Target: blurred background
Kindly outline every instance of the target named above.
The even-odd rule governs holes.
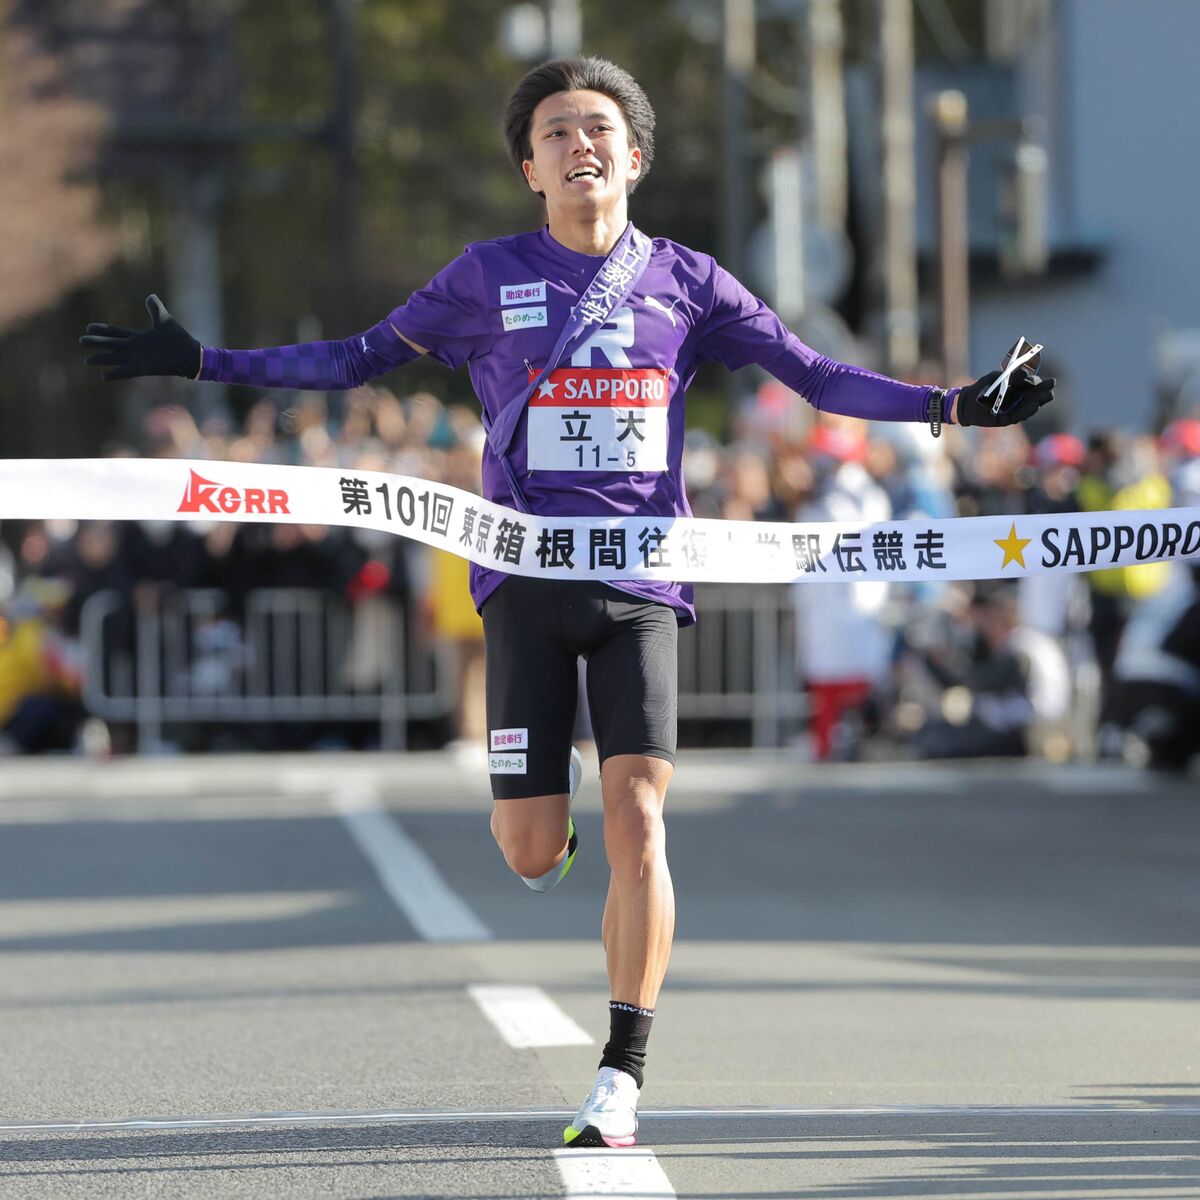
[[[501,112],[516,79],[543,58],[589,52],[616,60],[641,80],[658,112],[658,157],[631,210],[641,228],[715,254],[821,352],[918,382],[958,383],[992,369],[1018,334],[1046,344],[1043,372],[1058,377],[1058,400],[1025,427],[983,432],[825,421],[769,376],[700,374],[690,394],[685,474],[695,514],[743,520],[874,519],[1200,505],[1200,315],[1195,298],[1200,116],[1193,60],[1200,15],[1195,0],[648,0],[0,0],[0,414],[4,457],[143,455],[394,470],[477,489],[483,433],[467,377],[422,362],[351,393],[264,392],[162,379],[103,385],[75,345],[88,320],[141,326],[150,290],[204,343],[245,348],[348,335],[372,325],[472,241],[537,227],[542,212],[503,154]],[[466,563],[384,534],[298,526],[4,521],[0,531],[0,753],[128,754],[214,750],[450,747],[466,765],[483,763],[482,632],[466,591]],[[1200,748],[1200,593],[1194,568],[1156,565],[1004,584],[700,587],[700,623],[681,638],[681,744],[786,747],[802,761],[1040,755],[1055,760],[1106,758],[1180,771]]]

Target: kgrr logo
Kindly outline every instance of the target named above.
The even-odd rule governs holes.
[[[236,488],[205,479],[191,469],[187,487],[177,511],[181,513],[268,514],[290,514],[288,493],[282,489]]]

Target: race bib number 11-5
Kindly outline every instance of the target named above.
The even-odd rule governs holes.
[[[528,469],[550,471],[628,472],[663,471],[667,469],[669,370],[654,368],[639,369],[562,367],[554,370],[528,403]]]

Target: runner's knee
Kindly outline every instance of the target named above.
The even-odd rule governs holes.
[[[628,870],[640,870],[642,863],[658,855],[665,845],[665,827],[662,815],[662,802],[656,788],[646,780],[631,780],[621,794],[605,803],[605,839],[610,867],[618,873]]]
[[[535,878],[550,870],[566,844],[567,823],[565,813],[565,796],[562,815],[541,813],[514,814],[510,811],[493,819],[493,829],[507,865],[516,873],[528,878]]]

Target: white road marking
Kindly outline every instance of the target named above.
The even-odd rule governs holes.
[[[338,791],[332,799],[335,809],[366,858],[370,861],[386,891],[422,937],[430,941],[466,941],[491,940],[495,935],[449,886],[437,868],[369,790]]]
[[[492,985],[471,985],[466,989],[484,1014],[511,1047],[526,1048],[593,1044],[595,1040],[571,1018],[540,988],[532,986]]]
[[[546,1109],[475,1110],[461,1109],[414,1109],[369,1111],[286,1112],[220,1117],[140,1118],[117,1120],[74,1120],[0,1123],[0,1132],[43,1132],[136,1129],[183,1129],[244,1128],[326,1123],[341,1124],[418,1124],[570,1120],[576,1110]],[[876,1116],[981,1116],[990,1118],[1124,1116],[1199,1118],[1200,1105],[1135,1104],[1097,1104],[1031,1106],[905,1105],[853,1107],[777,1107],[641,1110],[640,1121],[739,1121],[788,1118]]]
[[[198,794],[173,796],[165,806],[161,797],[109,797],[99,806],[90,794],[68,798],[44,796],[0,801],[0,825],[38,825],[54,823],[86,822],[90,824],[213,822],[252,819],[256,821],[292,820],[298,817],[326,816],[328,812],[328,791],[323,794],[270,797],[265,804],[263,796]]]
[[[1027,777],[1048,790],[1065,795],[1104,795],[1143,794],[1150,790],[1144,773],[1116,764],[1097,766],[1072,764],[1053,768],[1044,766],[1039,770],[1027,772]]]
[[[830,792],[881,792],[902,795],[937,793],[955,794],[968,792],[972,785],[971,776],[966,772],[948,766],[899,763],[877,764],[823,764],[815,766],[797,762],[790,767],[779,761],[758,762],[749,757],[744,764],[725,764],[701,765],[689,775],[683,785],[690,800],[700,795],[738,796],[750,791],[798,793],[805,797]]]
[[[649,1151],[636,1149],[610,1150],[568,1149],[555,1150],[553,1154],[569,1200],[591,1200],[595,1197],[618,1196],[628,1200],[667,1200],[677,1195],[654,1154]]]

